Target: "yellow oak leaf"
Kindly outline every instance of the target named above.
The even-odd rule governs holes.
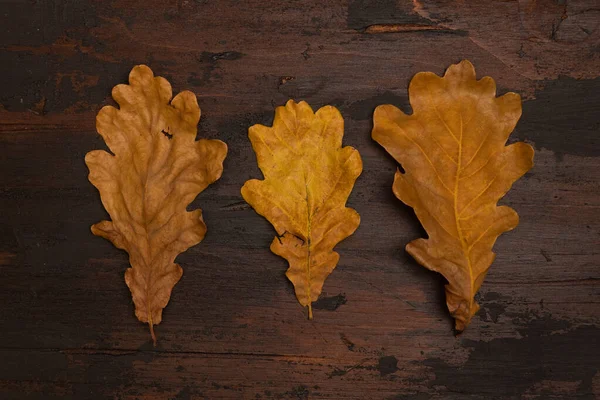
[[[182,268],[174,262],[177,255],[201,241],[206,232],[201,209],[186,212],[186,208],[202,190],[221,177],[227,145],[219,140],[195,140],[200,111],[195,95],[188,91],[181,92],[171,100],[172,90],[168,80],[155,76],[148,66],[140,65],[133,68],[129,76],[129,85],[116,85],[111,94],[120,107],[104,106],[96,117],[96,127],[112,153],[97,149],[86,154],[85,161],[90,171],[88,180],[99,189],[102,202],[112,220],[95,223],[91,229],[94,234],[110,240],[115,246],[128,252],[131,266],[125,273],[125,280],[132,293],[137,319],[148,324],[155,344],[156,340],[153,327],[161,322],[163,309],[167,304],[174,286],[182,276]]]
[[[352,234],[360,223],[360,216],[354,209],[344,207],[355,181],[362,171],[362,162],[358,151],[351,147],[341,147],[343,134],[343,118],[335,107],[325,106],[315,113],[306,102],[296,103],[290,99],[285,106],[276,108],[273,127],[255,125],[249,128],[249,137],[257,157],[258,165],[264,176],[264,180],[248,180],[241,190],[244,199],[273,225],[277,233],[270,247],[272,252],[286,259],[290,263],[286,275],[294,285],[297,298],[301,305],[308,307],[309,318],[312,319],[312,302],[316,301],[321,292],[325,280],[337,265],[340,255],[332,250],[339,242]]]
[[[504,146],[521,115],[521,100],[517,93],[509,93],[496,98],[496,86],[492,78],[485,77],[478,81],[472,63],[466,61],[450,66],[443,77],[427,72],[418,73],[412,80],[409,87],[409,96],[413,114],[408,116],[392,105],[381,105],[375,109],[372,135],[402,166],[406,173],[396,172],[393,187],[394,194],[402,201],[413,208],[428,235],[428,239],[417,239],[407,245],[406,249],[422,266],[440,273],[447,279],[446,292],[447,305],[455,321],[456,331],[463,331],[480,307],[473,299],[495,257],[492,248],[499,235],[518,226],[518,214],[507,206],[497,206],[498,200],[504,196],[515,181],[533,166],[533,148],[522,142]]]

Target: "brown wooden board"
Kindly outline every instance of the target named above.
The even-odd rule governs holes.
[[[122,0],[9,0],[0,3],[0,379],[0,399],[407,399],[592,399],[600,397],[600,186],[600,6],[594,1],[422,1]],[[466,58],[474,63],[479,76],[490,75],[497,81],[499,95],[512,90],[524,96],[523,116],[510,140],[526,140],[536,148],[535,166],[501,202],[515,208],[522,219],[517,229],[501,236],[494,248],[498,254],[478,297],[482,308],[465,333],[455,338],[443,295],[443,278],[418,265],[403,249],[409,241],[425,235],[412,211],[393,196],[391,186],[396,164],[370,137],[372,112],[378,104],[391,103],[410,113],[407,83],[420,70],[441,74],[447,66]],[[202,207],[209,232],[204,241],[177,258],[185,271],[158,326],[158,347],[152,348],[147,326],[137,321],[123,274],[128,265],[128,255],[90,233],[89,225],[107,217],[83,160],[86,151],[106,147],[95,129],[95,115],[103,105],[112,104],[110,88],[126,81],[131,67],[142,62],[171,81],[175,93],[188,88],[197,94],[202,113],[199,136],[224,140],[230,149],[222,179],[203,192],[189,208]],[[328,104],[338,107],[346,120],[344,143],[359,149],[365,166],[348,203],[362,215],[359,230],[336,248],[342,257],[314,310],[314,321],[308,321],[284,275],[287,264],[268,250],[275,233],[270,224],[244,203],[239,190],[248,178],[261,178],[246,132],[255,123],[271,124],[274,108],[291,98],[308,101],[315,109]]]

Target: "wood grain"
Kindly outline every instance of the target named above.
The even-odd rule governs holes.
[[[5,1],[0,17],[0,209],[4,218],[0,228],[0,398],[5,399],[322,399],[592,399],[600,395],[600,185],[600,68],[599,9],[595,2],[505,1],[456,2],[365,0],[319,2],[136,0],[90,1]],[[464,334],[455,337],[443,297],[443,278],[420,267],[402,250],[408,241],[424,235],[412,211],[394,198],[391,187],[396,164],[370,137],[372,112],[378,104],[391,103],[410,113],[406,89],[411,76],[420,71],[440,72],[464,58],[472,60],[480,76],[491,75],[498,84],[498,95],[513,90],[524,96],[523,115],[511,140],[526,140],[536,148],[535,166],[501,202],[516,209],[522,221],[517,229],[501,236],[495,247],[498,255],[480,292],[481,310]],[[125,254],[89,232],[90,224],[107,217],[95,188],[87,181],[84,153],[105,147],[94,126],[96,112],[111,101],[110,88],[125,81],[132,66],[143,62],[170,80],[175,91],[194,90],[203,113],[198,135],[225,140],[230,150],[222,179],[202,193],[191,206],[203,208],[208,231],[205,240],[178,258],[185,271],[158,326],[159,346],[152,349],[145,326],[136,320],[123,273],[129,263]],[[272,124],[273,108],[292,98],[307,101],[316,108],[328,104],[338,107],[346,120],[344,143],[360,150],[365,168],[347,204],[361,214],[361,227],[337,247],[341,262],[327,281],[311,322],[307,321],[284,275],[287,264],[267,249],[275,233],[269,223],[244,204],[239,191],[245,180],[261,177],[246,133],[252,123]]]

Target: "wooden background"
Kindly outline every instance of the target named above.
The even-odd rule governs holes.
[[[0,399],[9,399],[461,399],[592,399],[600,397],[600,145],[600,4],[593,0],[576,2],[540,0],[450,1],[159,0],[2,0],[0,4]],[[396,164],[370,137],[374,106],[389,102],[410,113],[406,86],[419,70],[442,74],[446,67],[465,58],[473,61],[479,76],[490,75],[497,81],[499,95],[512,90],[524,96],[523,116],[510,140],[529,141],[536,149],[535,166],[501,202],[515,208],[522,218],[519,228],[500,237],[494,249],[499,253],[478,296],[482,308],[466,332],[455,338],[443,295],[443,278],[417,265],[404,251],[405,243],[424,235],[412,211],[392,196],[391,185]],[[88,231],[91,224],[107,217],[95,188],[88,181],[84,153],[105,146],[95,129],[95,114],[104,104],[113,104],[109,90],[126,80],[131,67],[142,62],[172,83],[175,93],[188,88],[197,94],[203,115],[199,125],[200,136],[225,140],[230,149],[222,179],[202,193],[190,207],[202,207],[209,232],[204,241],[177,258],[185,270],[157,329],[158,347],[152,348],[147,327],[136,320],[123,274],[128,265],[127,255]],[[316,109],[329,103],[340,108],[346,123],[344,143],[360,150],[365,167],[348,202],[363,218],[357,233],[337,246],[341,259],[315,308],[315,319],[309,322],[284,275],[287,262],[268,251],[275,230],[243,202],[239,191],[245,180],[261,176],[247,137],[247,128],[254,123],[271,124],[274,108],[290,98],[307,101]]]

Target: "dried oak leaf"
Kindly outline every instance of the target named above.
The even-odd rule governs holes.
[[[301,305],[308,306],[308,317],[312,320],[312,302],[317,300],[325,280],[337,264],[340,255],[332,250],[335,245],[353,233],[360,223],[359,213],[344,205],[363,166],[358,151],[351,147],[341,147],[343,134],[343,118],[335,107],[325,106],[315,113],[306,102],[296,103],[290,99],[285,106],[276,109],[272,128],[256,124],[249,129],[249,137],[257,157],[258,165],[266,179],[246,181],[242,189],[242,196],[258,213],[268,219],[278,233],[270,247],[272,252],[286,259],[290,263],[286,275],[294,285],[297,298]]]
[[[113,221],[101,221],[91,227],[92,232],[109,240],[117,247],[128,251],[131,267],[125,272],[125,280],[132,293],[137,318],[149,325],[154,342],[156,342],[153,327],[161,322],[163,309],[168,303],[172,289],[182,275],[182,268],[173,262],[177,255],[201,241],[207,231],[199,209],[187,213],[186,208],[202,190],[221,177],[227,145],[219,140],[195,140],[200,113],[196,98],[192,92],[184,91],[171,100],[172,90],[168,81],[161,77],[155,77],[148,66],[140,65],[133,68],[129,76],[129,85],[118,85],[113,88],[112,96],[119,105],[120,109],[109,106],[102,107],[96,118],[96,128],[113,154],[97,149],[86,154],[85,161],[90,171],[89,180],[99,190],[103,204]]]
[[[446,292],[447,305],[454,318],[457,331],[463,331],[479,308],[474,298],[495,256],[491,249],[500,234],[517,227],[518,214],[509,207],[496,205],[516,180],[533,166],[533,148],[522,142],[504,146],[521,115],[521,102],[519,94],[509,93],[497,98],[495,83],[489,76],[477,81],[474,68],[470,62],[466,61],[450,66],[443,78],[427,71],[419,73],[410,82],[409,93],[413,114],[409,116],[392,105],[381,105],[375,109],[372,137],[384,147],[402,166],[406,173],[396,172],[392,190],[400,200],[412,207],[428,234],[428,239],[417,239],[407,245],[406,250],[422,265],[431,270],[439,272],[447,279]]]

